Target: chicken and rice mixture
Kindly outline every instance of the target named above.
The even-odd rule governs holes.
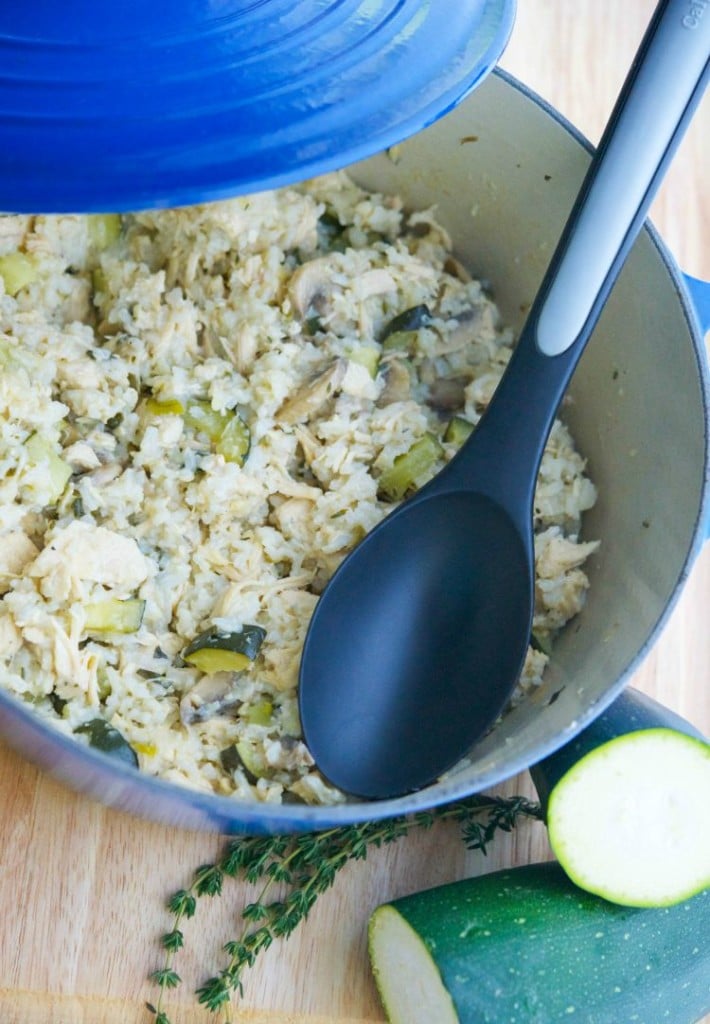
[[[240,799],[331,804],[345,799],[320,776],[300,736],[296,691],[301,646],[318,595],[344,556],[395,504],[444,465],[479,419],[510,356],[512,339],[485,288],[462,269],[432,211],[406,212],[397,198],[366,193],[342,173],[292,188],[196,207],[119,217],[0,217],[0,682],[58,729],[167,780]],[[517,696],[539,684],[554,633],[579,611],[588,585],[581,565],[597,545],[578,541],[581,513],[593,504],[596,494],[566,427],[557,421],[543,461],[536,499],[537,602],[533,640]]]

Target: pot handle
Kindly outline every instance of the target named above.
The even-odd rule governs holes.
[[[692,300],[692,305],[695,311],[702,335],[710,332],[710,283],[693,277],[684,273],[683,276],[684,282]]]
[[[710,331],[710,283],[693,277],[684,273],[683,279],[692,301],[692,306],[694,310],[703,336]],[[710,519],[706,525],[706,541],[710,542]]]

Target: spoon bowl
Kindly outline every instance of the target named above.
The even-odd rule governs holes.
[[[354,557],[346,561],[329,586],[329,599],[318,603],[301,662],[309,681],[301,700],[302,725],[309,742],[324,753],[318,767],[348,791],[367,798],[383,798],[426,785],[458,761],[499,715],[511,692],[487,684],[495,675],[508,678],[512,690],[526,655],[533,608],[531,540],[491,498],[477,492],[432,490],[401,506],[366,537]],[[328,692],[328,714],[322,714],[322,693]]]
[[[539,463],[560,402],[659,185],[710,76],[710,18],[688,24],[686,0],[661,0],[609,121],[505,373],[484,416],[461,450],[436,479],[384,520],[346,560],[325,589],[312,619],[300,664],[299,701],[304,736],[319,768],[332,783],[357,796],[388,797],[418,789],[450,768],[496,720],[516,685],[530,636],[533,606],[532,504]]]

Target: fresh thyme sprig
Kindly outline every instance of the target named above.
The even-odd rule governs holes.
[[[286,937],[307,917],[317,898],[331,887],[341,869],[351,861],[364,860],[370,850],[396,841],[416,829],[429,828],[438,820],[457,821],[467,848],[484,852],[499,831],[510,832],[521,819],[542,820],[541,807],[521,796],[505,797],[475,795],[463,801],[426,811],[376,822],[334,828],[321,832],[287,836],[248,837],[229,840],[218,862],[198,868],[189,887],[176,892],[166,904],[173,917],[172,928],[162,936],[161,943],[166,953],[164,965],[150,975],[161,990],[156,1005],[146,1004],[155,1018],[154,1024],[171,1024],[164,1006],[167,991],[178,986],[182,980],[173,967],[176,953],[183,947],[182,922],[195,914],[199,897],[220,895],[225,878],[238,878],[252,884],[260,884],[257,898],[241,910],[242,926],[239,936],[225,944],[226,964],[217,975],[208,979],[197,989],[198,1002],[214,1013],[220,1013],[224,1024],[230,1024],[233,996],[243,994],[243,974],[254,964],[259,953],[268,948],[275,939]],[[276,898],[270,898],[275,885],[281,894]]]

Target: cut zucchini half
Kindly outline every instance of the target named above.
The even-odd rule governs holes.
[[[641,908],[622,907],[578,889],[555,862],[502,870],[403,897],[374,910],[369,923],[369,953],[375,980],[390,1024],[573,1024],[692,1024],[710,1010],[710,890],[673,907]]]
[[[212,674],[223,671],[245,671],[257,656],[266,633],[263,628],[252,624],[246,624],[240,631],[228,632],[213,627],[196,637],[182,652],[182,659],[188,664],[207,674]]]
[[[551,848],[571,879],[582,888],[617,903],[633,906],[664,906],[683,901],[710,885],[710,745],[669,729],[658,728],[630,733],[605,743],[578,761],[555,786],[548,803],[547,824]]]
[[[563,868],[578,886],[618,904],[641,907],[666,906],[681,902],[710,885],[710,746],[687,721],[640,692],[629,687],[590,726],[569,743],[530,770],[544,809],[551,847]]]
[[[395,906],[385,905],[376,910],[371,920],[369,931],[369,945],[374,975],[388,1021],[399,1024],[460,1024],[460,1019],[451,996],[445,985],[439,968],[429,949],[425,938],[417,932]]]

